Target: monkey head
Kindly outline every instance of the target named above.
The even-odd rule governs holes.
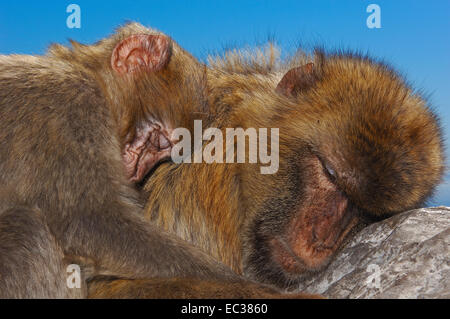
[[[131,35],[127,32],[118,32],[123,35],[112,52],[111,59],[112,71],[119,80],[120,85],[118,89],[123,99],[120,103],[125,119],[121,136],[124,140],[123,158],[128,176],[132,182],[140,182],[157,163],[170,157],[171,149],[176,140],[171,136],[174,128],[181,127],[192,128],[193,116],[200,117],[205,114],[204,91],[204,67],[194,58],[164,34],[157,34],[153,31],[139,32],[133,31]],[[124,31],[129,31],[127,26]]]
[[[174,140],[172,134],[173,128],[182,127],[190,129],[193,125],[193,115],[200,119],[206,112],[204,95],[206,87],[204,82],[205,67],[169,37],[159,32],[136,23],[131,23],[120,28],[110,37],[95,44],[87,46],[72,41],[72,49],[57,45],[53,46],[50,51],[51,55],[82,65],[85,72],[92,72],[91,76],[97,79],[107,100],[118,127],[118,137],[122,146],[122,152],[127,178],[134,183],[140,182],[157,163],[169,157]]]
[[[254,172],[244,173],[243,186],[248,214],[245,234],[243,240],[244,251],[243,262],[244,272],[257,280],[285,287],[290,286],[325,268],[352,233],[369,223],[422,205],[440,181],[444,168],[443,143],[437,119],[424,100],[416,93],[389,67],[365,57],[349,54],[327,54],[317,51],[314,62],[289,70],[280,81],[275,91],[278,96],[271,104],[278,108],[276,120],[280,129],[280,169],[274,176],[262,176]],[[250,193],[244,189],[254,189]]]

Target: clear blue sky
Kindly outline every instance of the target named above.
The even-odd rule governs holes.
[[[431,101],[443,120],[446,136],[450,135],[450,0],[307,0],[276,1],[256,0],[197,0],[193,1],[181,0],[88,1],[84,0],[30,1],[0,1],[0,54],[16,53],[41,54],[51,42],[66,43],[68,38],[89,43],[111,34],[113,28],[130,19],[157,28],[173,37],[184,47],[198,57],[203,59],[208,52],[220,51],[223,47],[252,45],[263,42],[269,37],[274,38],[286,50],[291,50],[299,43],[309,47],[318,44],[331,48],[343,47],[360,50],[385,59],[408,77],[415,85],[431,95]],[[66,25],[66,7],[73,2],[81,7],[82,29],[69,29]],[[382,29],[367,29],[366,22],[368,15],[366,9],[371,2],[381,6]],[[450,177],[429,204],[450,206]]]

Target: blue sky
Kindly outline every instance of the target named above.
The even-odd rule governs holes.
[[[82,42],[90,43],[109,35],[115,27],[129,20],[137,21],[156,28],[172,36],[178,43],[198,57],[203,59],[208,53],[219,51],[226,47],[251,45],[262,43],[270,37],[275,39],[284,50],[291,50],[299,44],[309,47],[319,44],[329,48],[349,48],[362,51],[384,59],[401,71],[414,85],[428,93],[432,104],[440,115],[446,136],[450,135],[450,0],[310,0],[306,1],[270,0],[209,0],[173,0],[95,1],[75,0],[21,1],[1,1],[0,6],[0,54],[22,53],[27,54],[42,54],[51,42],[66,43],[69,38]],[[78,4],[81,8],[82,29],[69,29],[66,25],[66,8],[70,3]],[[381,6],[381,29],[369,29],[366,25],[367,14],[366,9],[371,2]],[[440,187],[431,205],[450,205],[450,177]]]

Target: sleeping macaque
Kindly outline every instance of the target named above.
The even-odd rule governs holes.
[[[205,113],[205,69],[166,36],[135,24],[121,28],[111,37],[91,46],[72,43],[72,48],[56,45],[44,56],[0,56],[0,298],[49,298],[84,297],[87,293],[85,282],[96,276],[108,276],[137,280],[150,279],[145,286],[154,292],[145,296],[158,298],[158,289],[162,289],[167,297],[183,294],[179,289],[187,289],[184,296],[195,297],[195,285],[204,286],[204,282],[214,282],[214,289],[229,297],[262,297],[279,296],[275,290],[246,281],[208,255],[172,235],[166,234],[143,218],[141,198],[135,187],[158,163],[166,158],[172,145],[171,130],[173,126],[189,127],[193,113],[200,117]],[[83,277],[81,288],[68,286],[68,264],[80,264]]]
[[[444,167],[442,138],[436,115],[429,109],[425,101],[406,84],[391,68],[365,57],[345,53],[328,54],[318,51],[312,59],[280,73],[288,65],[283,65],[278,69],[261,69],[237,59],[214,64],[208,71],[210,118],[209,127],[217,127],[224,132],[226,128],[279,128],[279,170],[274,174],[261,174],[260,165],[219,163],[183,164],[164,163],[149,177],[144,186],[147,196],[146,216],[148,220],[192,243],[231,267],[235,271],[255,280],[285,288],[294,288],[298,282],[317,272],[324,270],[338,251],[358,230],[370,223],[422,205],[440,181]],[[127,282],[119,281],[110,285],[120,290],[127,286]],[[106,289],[101,292],[106,296],[116,291]]]

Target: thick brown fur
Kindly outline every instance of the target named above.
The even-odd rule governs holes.
[[[315,272],[323,270],[346,240],[367,224],[423,204],[440,181],[444,167],[443,143],[437,119],[424,100],[407,85],[391,68],[365,57],[346,53],[328,54],[318,51],[315,57],[309,57],[301,52],[286,62],[278,61],[273,47],[269,47],[268,56],[260,60],[261,50],[254,55],[238,52],[226,54],[223,58],[211,58],[208,76],[210,126],[222,129],[240,127],[280,127],[280,170],[274,175],[261,175],[257,164],[163,164],[151,175],[144,188],[147,192],[147,218],[165,229],[189,241],[232,267],[235,271],[260,281],[284,287],[295,287],[295,283]],[[350,216],[334,241],[331,252],[314,248],[318,239],[302,237],[302,232],[311,233],[311,228],[323,232],[315,220],[316,213],[327,222],[327,209],[335,215],[346,213]],[[314,68],[308,67],[307,81],[294,82],[296,76],[289,76],[287,82],[294,81],[286,90],[278,90],[279,85],[292,68],[298,68],[314,62]],[[290,241],[293,248],[304,254],[304,260],[296,259],[293,251],[286,253],[286,247],[280,246],[279,238]],[[113,283],[104,285],[102,293],[114,295]],[[125,291],[135,284],[123,281],[116,284]],[[293,75],[303,76],[301,70]],[[208,284],[200,289],[208,290]],[[343,206],[344,210],[334,207]]]
[[[134,81],[130,81],[125,78],[119,81],[110,66],[111,55],[117,43],[135,34],[163,34],[158,31],[150,29],[136,23],[131,23],[117,32],[109,38],[103,40],[94,45],[83,45],[72,41],[72,49],[59,45],[52,46],[49,51],[49,56],[69,62],[74,66],[88,73],[99,82],[105,95],[120,126],[119,137],[124,140],[143,122],[147,120],[149,117],[170,127],[189,127],[192,123],[192,113],[198,118],[207,112],[204,95],[206,75],[204,66],[172,40],[170,63],[157,73],[150,73]]]
[[[420,95],[415,92],[390,67],[366,57],[347,53],[326,54],[318,50],[314,58],[301,54],[279,66],[270,58],[259,64],[238,54],[215,60],[208,74],[210,113],[213,120],[209,125],[223,130],[227,127],[280,128],[280,169],[275,175],[261,175],[258,164],[164,164],[152,175],[145,186],[148,195],[147,218],[165,229],[191,242],[230,266],[237,272],[258,280],[284,287],[291,286],[311,273],[323,270],[342,245],[360,228],[369,223],[422,205],[440,181],[444,169],[443,142],[437,118]],[[330,252],[314,248],[314,238],[302,238],[297,229],[309,234],[326,231],[315,224],[314,213],[323,214],[327,220],[326,209],[336,210],[333,201],[346,206],[339,213],[350,215],[337,237]],[[288,96],[277,92],[276,87],[287,70],[313,61],[314,68],[309,86]],[[279,238],[291,242],[292,248],[305,254],[305,260],[300,260],[280,247]],[[338,176],[330,176],[329,171],[336,172]]]
[[[236,282],[215,281],[184,278],[153,278],[155,279],[135,280],[104,280],[100,279],[89,283],[89,298],[96,299],[201,299],[227,299],[231,298],[236,299],[322,299],[320,295],[302,294],[281,294],[275,289],[268,287],[262,287],[256,284],[244,284]]]
[[[144,220],[139,194],[125,176],[122,157],[123,147],[147,121],[157,121],[176,126],[190,126],[190,115],[195,113],[201,117],[204,110],[204,69],[174,43],[171,62],[160,72],[118,79],[111,68],[111,53],[118,42],[134,34],[156,34],[135,23],[120,29],[110,38],[92,46],[86,46],[73,42],[71,49],[55,44],[46,56],[0,56],[0,262],[0,298],[58,298],[86,296],[84,281],[98,275],[132,279],[189,277],[193,280],[219,280],[235,284],[245,290],[247,285],[254,287],[256,296],[259,289],[253,284],[244,282],[227,268],[199,250],[174,237],[163,232]],[[66,265],[76,263],[82,267],[83,285],[81,289],[68,289]],[[241,296],[239,291],[228,289],[228,297]],[[174,289],[190,287],[186,284],[168,284]],[[263,287],[260,293],[265,296],[268,289]],[[164,286],[162,278],[155,287]],[[170,295],[170,287],[164,291]],[[158,296],[154,290],[151,296]]]
[[[110,175],[108,167],[121,172],[120,153],[127,139],[133,139],[133,130],[148,118],[172,125],[190,128],[194,119],[206,119],[204,124],[215,127],[276,127],[280,128],[280,170],[274,175],[261,175],[257,164],[163,164],[151,175],[144,188],[148,195],[147,217],[168,231],[173,232],[242,273],[260,281],[286,287],[312,272],[322,270],[332,256],[318,266],[299,264],[273,244],[273,240],[286,233],[292,236],[292,224],[304,227],[308,209],[323,211],[322,197],[314,207],[315,190],[322,188],[344,194],[352,203],[351,212],[362,225],[366,219],[381,218],[419,205],[428,197],[439,180],[443,170],[442,143],[435,117],[420,98],[390,69],[369,59],[345,54],[331,55],[317,54],[310,87],[300,89],[288,96],[278,93],[276,88],[284,73],[311,58],[299,54],[287,63],[277,61],[274,54],[259,65],[257,60],[238,60],[232,55],[209,68],[206,79],[202,64],[186,70],[193,57],[184,58],[161,78],[152,75],[139,82],[114,83],[105,53],[113,49],[117,42],[132,34],[145,32],[140,25],[132,25],[94,47],[73,43],[73,49],[55,45],[46,58],[16,56],[0,59],[4,86],[2,99],[6,107],[27,106],[31,100],[41,108],[49,125],[33,119],[39,114],[19,113],[17,119],[9,114],[10,123],[2,122],[0,154],[13,154],[10,161],[1,161],[2,198],[9,198],[1,203],[0,226],[10,227],[11,217],[37,213],[37,220],[16,218],[20,230],[31,231],[45,247],[36,253],[61,261],[54,270],[44,267],[40,277],[35,276],[36,263],[19,271],[34,278],[51,278],[29,292],[24,292],[23,285],[4,282],[11,296],[68,296],[59,279],[47,274],[60,271],[69,262],[82,262],[96,274],[133,278],[132,280],[92,281],[88,291],[92,297],[253,297],[253,286],[240,283],[221,284],[210,279],[236,280],[228,271],[205,256],[171,237],[163,235],[164,239],[182,250],[183,269],[165,263],[165,244],[148,262],[158,258],[158,270],[150,272],[152,276],[195,276],[203,279],[171,279],[164,287],[164,279],[147,279],[149,273],[138,260],[141,255],[132,244],[137,232],[149,228],[161,240],[158,231],[144,223],[135,224],[133,209],[138,201],[135,193],[122,176]],[[90,247],[88,254],[81,254],[75,240],[82,238],[83,244],[105,235],[105,227],[92,227],[99,219],[85,218],[79,223],[70,218],[73,207],[90,212],[99,198],[114,204],[116,192],[107,185],[121,184],[119,194],[126,202],[132,218],[114,226],[117,232],[108,235],[105,247]],[[10,272],[25,257],[10,253],[16,242],[15,231],[6,235],[1,247],[2,266]],[[99,138],[109,140],[98,155],[98,144],[81,152],[93,157],[64,157],[76,146]],[[68,172],[64,179],[46,180],[53,168],[45,165],[56,153]],[[33,136],[47,137],[60,142],[65,132],[71,144],[47,150]],[[95,188],[97,198],[85,198],[90,189],[78,188],[78,193],[67,192],[75,167],[78,173],[77,184]],[[63,224],[46,212],[55,199],[67,219]],[[31,166],[25,156],[30,149],[42,149],[42,158]],[[50,112],[69,101],[77,112]],[[330,161],[339,175],[337,179],[323,171]],[[75,119],[83,114],[90,114],[89,119],[102,118],[89,124]],[[71,123],[69,132],[77,132],[75,137],[59,127],[57,123]],[[50,83],[45,96],[39,88],[41,83]],[[259,297],[275,297],[271,293],[263,288]],[[293,243],[303,249],[304,243],[295,237]],[[108,251],[112,243],[120,255]],[[190,292],[176,292],[184,288],[196,287]],[[203,258],[200,271],[194,263]],[[17,84],[11,82],[18,79],[31,79]],[[16,91],[26,98],[18,101]],[[97,106],[85,109],[73,105]],[[108,170],[108,182],[101,174]],[[96,117],[91,113],[99,110],[103,111]],[[120,263],[120,269],[107,269]],[[155,287],[162,290],[160,295],[155,294]],[[140,95],[144,86],[151,89]],[[86,136],[78,132],[89,132],[94,133]],[[131,243],[124,249],[119,248],[125,243]],[[59,243],[61,237],[70,239]],[[116,214],[107,218],[115,220]]]

